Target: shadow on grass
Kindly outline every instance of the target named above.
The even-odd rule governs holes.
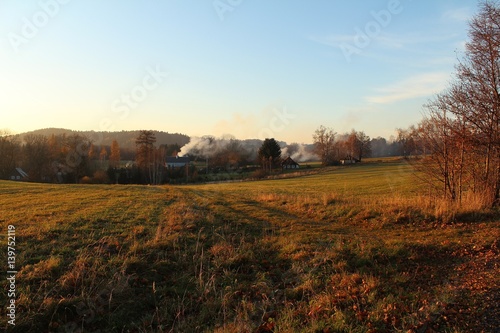
[[[321,220],[305,219],[286,210],[285,206],[272,206],[253,200],[213,193],[185,191],[185,195],[165,209],[158,223],[151,223],[135,237],[129,236],[137,225],[106,223],[98,219],[90,222],[80,221],[74,226],[80,230],[95,232],[91,244],[70,263],[66,270],[44,280],[48,286],[32,306],[29,320],[23,321],[21,313],[16,332],[67,332],[71,331],[132,332],[199,332],[203,331],[250,332],[292,331],[303,330],[315,331],[364,332],[374,328],[380,331],[416,330],[426,327],[443,332],[447,324],[436,319],[444,311],[438,303],[444,303],[443,296],[455,269],[462,259],[453,256],[450,248],[436,245],[422,244],[413,239],[385,242],[374,230],[364,231],[358,228]],[[102,240],[106,237],[102,225],[110,228],[109,234],[122,243],[118,245]],[[30,289],[43,282],[37,281]]]

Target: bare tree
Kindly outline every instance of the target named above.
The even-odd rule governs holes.
[[[415,150],[415,143],[414,139],[412,135],[413,131],[413,127],[409,127],[411,128],[405,130],[405,129],[398,128],[396,129],[397,135],[396,141],[400,146],[400,151],[401,155],[405,158],[409,157]]]
[[[99,158],[102,168],[102,166],[108,155],[108,154],[107,150],[105,146],[101,146],[101,149],[99,154]]]
[[[150,179],[151,183],[156,185],[162,182],[165,169],[165,165],[167,153],[166,155],[167,150],[166,147],[160,147],[153,150],[153,158],[151,162]]]
[[[80,179],[84,176],[89,173],[89,162],[88,164],[89,159],[88,155],[91,143],[89,139],[83,135],[77,134],[73,134],[69,136],[66,136],[64,142],[65,162],[66,166],[69,171],[74,177],[75,182],[78,183]]]
[[[477,192],[489,197],[494,202],[499,203],[500,187],[500,24],[500,9],[496,3],[485,1],[480,4],[480,11],[469,23],[469,39],[464,56],[457,67],[454,81],[446,91],[438,95],[426,106],[429,114],[427,124],[422,130],[427,138],[427,147],[435,162],[440,163],[438,176],[443,183],[444,194],[452,199],[461,199],[463,191],[468,190]],[[433,129],[432,134],[424,132],[429,129]]]
[[[88,157],[90,161],[92,161],[96,159],[97,153],[96,148],[93,143],[91,143],[89,148]]]
[[[44,181],[50,172],[50,167],[51,157],[48,139],[46,136],[42,135],[29,134],[24,137],[25,143],[23,149],[23,165],[31,180],[36,181]]]
[[[113,140],[111,144],[111,146],[110,150],[111,150],[109,158],[109,167],[114,168],[119,167],[121,158],[120,155],[120,148],[118,142],[115,140]]]
[[[19,153],[20,149],[20,144],[14,136],[5,135],[1,135],[0,138],[0,178],[6,179],[16,166],[17,161],[18,163],[17,157]]]
[[[370,137],[366,135],[362,130],[358,132],[353,129],[348,136],[346,141],[346,145],[349,157],[357,160],[361,161],[363,157],[369,156],[371,153],[371,142]]]
[[[323,165],[328,165],[332,164],[335,158],[335,148],[334,150],[335,137],[337,134],[333,129],[325,127],[326,126],[321,125],[315,132],[313,136],[313,141],[315,145],[316,152],[320,158]]]

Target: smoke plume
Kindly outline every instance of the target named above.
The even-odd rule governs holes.
[[[308,161],[317,160],[318,158],[316,154],[314,154],[313,145],[309,145],[294,143],[286,146],[282,149],[282,158],[287,158],[289,155],[295,162],[304,162]]]
[[[217,138],[212,136],[195,137],[191,137],[190,142],[182,147],[179,156],[185,156],[187,155],[198,158],[209,159],[221,154],[232,152],[238,152],[245,156],[247,160],[255,161],[257,157],[259,149],[264,141],[256,139],[239,140],[231,135],[225,135]],[[278,142],[282,150],[282,158],[286,158],[289,156],[297,162],[302,162],[316,160],[317,158],[313,151],[313,145],[309,145],[294,143],[288,145],[286,142]]]

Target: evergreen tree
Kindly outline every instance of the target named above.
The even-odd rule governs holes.
[[[265,170],[271,171],[273,166],[277,166],[281,161],[281,149],[277,141],[273,138],[266,138],[263,143],[258,152],[259,159]]]

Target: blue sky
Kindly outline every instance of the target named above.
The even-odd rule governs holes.
[[[198,136],[231,134],[241,139],[272,137],[289,142],[311,142],[314,130],[320,125],[331,127],[341,134],[355,128],[364,131],[372,137],[393,135],[396,127],[406,127],[419,121],[426,101],[447,86],[467,38],[468,21],[477,10],[477,1],[418,1],[412,0],[330,1],[194,0],[148,1],[43,0],[35,1],[4,0],[0,4],[0,127],[17,133],[47,127],[59,127],[77,130],[114,130],[153,129]]]

